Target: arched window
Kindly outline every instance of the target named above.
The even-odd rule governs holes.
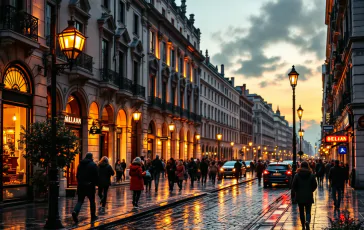
[[[7,69],[4,76],[5,76],[4,81],[5,88],[8,89],[23,92],[28,93],[30,92],[26,77],[25,78],[25,73],[19,68],[14,66]]]

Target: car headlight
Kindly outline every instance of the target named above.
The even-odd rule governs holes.
[[[222,168],[219,170],[222,172],[225,170]]]
[[[236,169],[234,167],[232,171],[235,172]]]

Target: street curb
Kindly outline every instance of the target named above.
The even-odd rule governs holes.
[[[236,184],[228,185],[220,188],[207,190],[200,193],[193,194],[186,197],[180,200],[168,202],[169,201],[162,202],[156,205],[153,205],[149,207],[139,211],[135,213],[135,212],[124,214],[104,219],[91,223],[81,226],[77,226],[70,228],[73,229],[105,229],[105,228],[117,225],[119,223],[123,223],[135,218],[154,212],[158,211],[189,201],[200,198],[209,194],[209,193],[216,192],[230,188],[234,186],[251,182],[258,178],[254,178],[248,180],[242,181]]]

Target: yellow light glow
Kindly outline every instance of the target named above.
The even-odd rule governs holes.
[[[138,122],[139,121],[141,116],[141,112],[139,112],[138,110],[133,113],[133,118],[135,122]]]
[[[13,119],[12,117],[13,121],[14,121],[18,120],[17,119],[16,115],[14,113]]]

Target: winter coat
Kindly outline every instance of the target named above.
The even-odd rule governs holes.
[[[116,163],[115,166],[115,171],[120,172],[124,171],[123,170],[122,164],[121,163],[119,164]]]
[[[147,176],[147,173],[146,176],[144,176],[144,184],[148,183],[150,181],[153,179],[153,168],[151,164],[148,164],[144,167],[146,172],[148,170],[151,176]]]
[[[162,161],[159,159],[154,159],[152,162],[154,173],[157,174],[163,171],[164,170],[163,167]]]
[[[324,176],[325,170],[324,165],[321,163],[317,163],[316,165],[315,172],[316,170],[316,175],[317,177],[321,177]]]
[[[176,166],[174,162],[172,163],[168,163],[166,167],[168,178],[169,181],[173,181],[175,180],[175,176]]]
[[[202,176],[203,175],[207,175],[208,171],[208,164],[204,161],[203,160],[200,164],[200,168]]]
[[[105,162],[103,162],[98,165],[99,175],[99,187],[103,187],[110,186],[111,184],[111,182],[110,177],[114,175],[115,174],[113,169],[112,169],[111,165]]]
[[[177,165],[176,172],[177,173],[175,173],[178,180],[183,180],[184,178],[184,174],[185,170],[183,165],[179,165],[178,167]]]
[[[262,174],[265,168],[265,166],[261,163],[257,163],[256,170],[257,174]]]
[[[332,183],[330,183],[332,187],[340,188],[344,188],[345,178],[345,169],[339,166],[335,166],[330,169],[329,178],[331,182]]]
[[[98,170],[97,166],[93,161],[92,159],[88,159],[84,158],[86,159],[81,160],[77,170],[77,175],[76,175],[79,187],[91,187],[95,188],[95,184],[96,186],[98,183]]]
[[[234,167],[236,171],[235,172],[237,173],[241,171],[241,166],[242,166],[239,162],[235,162]]]
[[[126,167],[126,163],[124,162],[121,163],[123,171],[125,171]]]
[[[144,190],[144,185],[143,176],[145,176],[145,172],[142,171],[142,168],[140,164],[136,163],[132,163],[129,168],[130,169],[129,173],[130,179],[130,190],[135,191],[139,191]]]
[[[325,171],[326,175],[329,175],[330,171],[332,167],[332,164],[331,163],[327,163],[325,167]]]
[[[309,169],[303,168],[299,168],[293,180],[292,188],[295,193],[295,198],[297,203],[300,204],[307,204],[314,203],[313,194],[317,187],[317,183],[315,177],[311,172]]]
[[[188,173],[191,174],[195,174],[197,171],[197,166],[196,162],[192,160],[189,164],[188,162]]]

